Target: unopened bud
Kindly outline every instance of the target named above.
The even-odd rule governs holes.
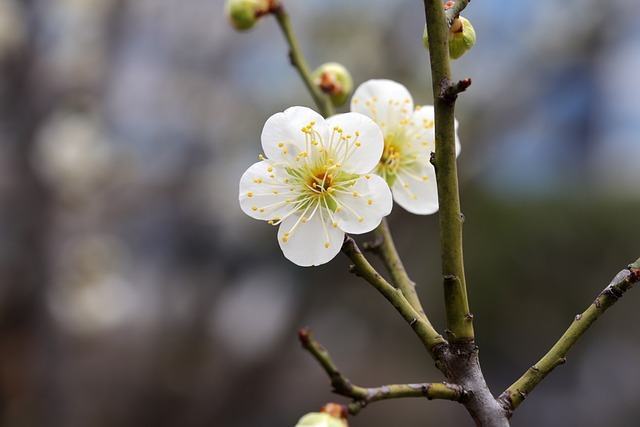
[[[459,58],[474,46],[476,39],[476,34],[474,28],[466,18],[458,17],[453,20],[449,33],[448,42],[450,58],[455,60]],[[425,27],[423,37],[423,42],[425,49],[429,50],[428,35],[426,25]]]
[[[298,422],[295,427],[349,427],[346,418],[345,406],[333,403],[327,403],[321,410],[321,412],[314,412],[304,415]]]
[[[319,87],[323,93],[329,95],[334,106],[340,106],[344,104],[353,90],[353,80],[348,70],[340,64],[333,62],[322,64],[313,73],[313,82]]]
[[[232,27],[238,30],[243,31],[250,30],[256,25],[260,18],[269,11],[269,0],[227,0],[225,6],[225,14]]]

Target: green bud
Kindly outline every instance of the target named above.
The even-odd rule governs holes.
[[[348,70],[340,64],[333,62],[322,64],[314,71],[312,77],[315,84],[325,93],[329,95],[334,106],[340,106],[344,104],[353,90],[353,80]]]
[[[299,420],[295,427],[348,427],[346,420],[339,418],[333,416],[327,413],[317,412],[312,412],[305,415]]]
[[[232,27],[240,31],[244,31],[252,29],[257,23],[260,17],[267,13],[269,10],[269,0],[227,0],[225,6],[225,14]]]
[[[459,17],[454,19],[449,34],[448,41],[450,58],[454,60],[459,58],[474,46],[476,39],[476,34],[474,29],[470,22],[465,18]],[[426,25],[425,27],[423,37],[423,44],[425,49],[429,50],[428,35]]]

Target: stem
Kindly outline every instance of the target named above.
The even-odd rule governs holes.
[[[527,370],[523,376],[502,393],[499,399],[511,415],[526,397],[552,370],[566,361],[566,354],[586,331],[605,311],[619,300],[632,286],[640,281],[640,258],[632,264],[618,273],[607,287],[602,291],[591,305],[582,313],[577,315],[570,326],[557,342],[540,361]]]
[[[415,282],[410,279],[399,256],[388,225],[387,219],[383,218],[382,223],[373,231],[377,241],[372,247],[373,252],[380,257],[391,277],[391,282],[400,289],[409,303],[422,317],[426,319],[426,315],[417,294]]]
[[[351,237],[347,237],[343,245],[342,250],[351,260],[354,264],[351,268],[352,272],[366,280],[376,288],[397,310],[418,336],[430,354],[434,357],[434,348],[439,345],[446,345],[447,341],[436,331],[426,317],[422,317],[410,304],[400,289],[394,287],[383,278],[373,267],[364,256],[355,242]]]
[[[462,231],[463,217],[460,210],[460,204],[456,163],[454,118],[455,96],[445,96],[448,89],[455,86],[451,80],[450,62],[448,47],[448,27],[442,2],[438,0],[424,0],[429,44],[435,114],[435,129],[436,149],[433,161],[436,171],[439,205],[440,238],[442,271],[444,282],[444,292],[448,330],[450,331],[450,340],[474,340],[473,323],[469,308],[464,271],[462,240]]]
[[[456,0],[454,5],[446,9],[445,12],[446,17],[449,27],[453,21],[468,4],[470,0]]]
[[[359,411],[370,403],[382,400],[412,397],[425,397],[429,399],[442,399],[456,401],[462,401],[467,394],[463,388],[456,384],[440,383],[396,384],[388,385],[372,388],[367,388],[353,385],[349,379],[344,376],[335,364],[327,350],[313,338],[311,331],[307,328],[303,328],[298,331],[300,343],[321,365],[331,380],[331,384],[335,393],[352,398],[353,402],[347,406],[348,413],[356,415]]]
[[[298,71],[306,87],[313,99],[321,114],[326,118],[334,114],[334,109],[329,97],[323,93],[320,89],[313,81],[310,69],[302,52],[288,15],[282,4],[276,3],[271,10],[275,17],[286,39],[290,49],[289,56],[292,64]]]

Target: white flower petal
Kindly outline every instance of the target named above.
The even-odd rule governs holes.
[[[289,196],[291,186],[284,181],[287,175],[281,166],[272,166],[268,161],[262,161],[254,164],[241,176],[239,187],[239,200],[241,208],[246,214],[254,218],[262,220],[267,220],[280,219],[277,217],[283,217],[292,210],[292,204],[286,202]]]
[[[306,222],[302,222],[300,214],[292,215],[283,220],[278,231],[278,240],[285,257],[299,266],[321,265],[333,259],[341,249],[344,239],[344,231],[332,225],[327,213],[319,209]]]
[[[384,140],[382,132],[379,126],[368,117],[361,114],[352,112],[333,116],[326,120],[330,130],[336,126],[342,129],[342,133],[334,135],[334,140],[339,139],[341,134],[343,139],[338,140],[341,143],[336,146],[336,161],[342,164],[342,168],[345,172],[359,174],[368,173],[376,166],[380,159],[384,148]]]
[[[301,152],[306,150],[307,135],[301,129],[313,122],[315,123],[314,129],[320,133],[320,137],[324,139],[328,136],[326,124],[324,118],[314,111],[306,107],[293,106],[283,112],[272,115],[266,122],[263,128],[261,137],[262,147],[266,156],[270,159],[275,161],[290,160],[295,157]]]
[[[434,168],[429,164],[414,167],[411,171],[401,170],[398,174],[392,188],[393,200],[406,210],[414,214],[426,215],[435,213],[438,209],[438,197],[436,180]]]
[[[375,228],[380,224],[382,217],[387,216],[391,211],[393,204],[391,192],[386,182],[380,177],[376,175],[369,175],[371,176],[358,178],[350,189],[354,192],[350,194],[341,194],[338,201],[341,210],[334,212],[334,218],[339,227],[347,233],[360,234],[368,232]]]
[[[383,130],[390,123],[396,123],[411,114],[414,108],[413,99],[406,87],[394,81],[393,80],[369,80],[360,85],[355,91],[351,101],[351,111],[365,114],[382,126]]]
[[[407,126],[415,132],[420,131],[420,135],[424,138],[420,141],[429,141],[428,145],[429,151],[435,151],[435,116],[434,107],[430,105],[425,105],[416,107],[409,124]],[[456,156],[460,155],[461,146],[457,132],[459,124],[456,118],[454,121],[455,138],[456,150]],[[426,125],[429,128],[425,128]]]

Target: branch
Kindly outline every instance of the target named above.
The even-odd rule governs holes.
[[[434,162],[438,192],[442,273],[444,280],[444,292],[448,330],[450,331],[450,340],[474,340],[473,324],[469,309],[464,271],[462,243],[462,228],[463,218],[460,207],[456,161],[454,116],[455,98],[447,95],[463,86],[452,85],[448,44],[449,29],[446,23],[445,12],[441,0],[424,0],[429,44],[435,114],[435,130],[436,148]],[[454,283],[453,287],[448,285]]]
[[[426,315],[417,294],[415,282],[410,279],[399,256],[389,229],[387,219],[383,218],[382,222],[374,231],[375,243],[371,244],[365,244],[364,249],[368,249],[372,251],[380,257],[391,276],[392,283],[400,289],[407,300],[410,304],[422,317],[426,319]]]
[[[465,9],[468,4],[470,0],[457,0],[454,5],[446,8],[445,13],[448,24],[450,26],[455,18],[459,15],[461,11]]]
[[[320,112],[325,118],[334,114],[334,109],[329,97],[321,91],[319,87],[314,83],[311,75],[311,71],[303,55],[288,15],[280,2],[274,1],[271,7],[270,12],[274,14],[279,25],[290,47],[290,57],[291,63],[298,71],[307,89],[311,95]]]
[[[377,289],[393,306],[402,316],[418,336],[430,354],[434,356],[434,347],[439,344],[446,344],[447,342],[433,327],[427,318],[419,313],[413,308],[399,288],[395,288],[378,273],[363,255],[356,243],[351,237],[347,237],[343,245],[342,250],[351,260],[354,264],[351,267],[351,272],[365,279]]]
[[[354,385],[340,371],[331,358],[327,350],[319,343],[313,339],[310,329],[304,327],[298,331],[300,343],[321,365],[329,377],[334,392],[343,396],[352,398],[353,402],[346,407],[350,415],[356,415],[359,411],[370,403],[382,400],[412,397],[425,397],[429,399],[443,399],[461,402],[467,396],[467,392],[459,385],[446,383],[393,384],[372,388],[367,388]]]
[[[640,281],[640,258],[617,274],[609,285],[602,291],[591,305],[582,313],[577,315],[567,330],[543,358],[534,365],[519,379],[501,394],[499,399],[506,410],[511,414],[534,388],[554,369],[565,362],[567,353],[583,334],[605,311],[619,300],[632,286]]]

